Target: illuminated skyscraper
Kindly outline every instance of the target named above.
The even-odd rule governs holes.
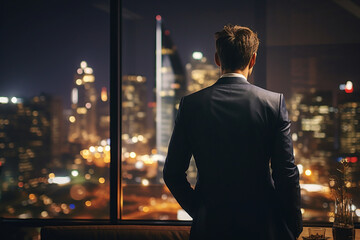
[[[146,121],[146,78],[142,76],[134,75],[128,75],[124,76],[123,75],[122,92],[122,146],[125,152],[134,152],[137,154],[148,154],[150,151],[149,147],[148,142],[149,135],[147,134]]]
[[[60,157],[62,144],[63,144],[62,138],[63,134],[61,122],[62,120],[62,105],[59,99],[45,95],[39,95],[27,100],[14,97],[10,99],[6,97],[0,97],[0,164],[2,167],[2,174],[0,175],[5,185],[2,185],[2,190],[6,191],[9,188],[26,187],[31,182],[38,182],[38,178],[46,174],[46,169],[55,159]]]
[[[161,173],[163,164],[162,163],[167,153],[167,148],[172,132],[176,115],[179,105],[180,98],[186,94],[186,86],[184,70],[180,60],[180,58],[175,46],[170,37],[170,31],[163,29],[162,19],[160,15],[155,17],[157,22],[156,27],[156,138],[157,152],[160,156],[159,163],[159,170]]]
[[[95,78],[93,74],[93,69],[87,66],[87,62],[82,61],[75,75],[74,81],[74,85],[71,96],[72,104],[71,103],[72,114],[69,118],[70,124],[69,138],[69,142],[81,144],[85,146],[87,145],[96,144],[99,140],[97,133],[97,114],[96,109],[97,99],[97,95],[95,87]]]
[[[360,155],[360,95],[357,93],[344,93],[339,95],[338,104],[339,113],[340,129],[340,151],[342,154],[355,155]]]
[[[187,93],[189,94],[195,92],[212,85],[216,82],[219,77],[219,69],[212,64],[208,63],[207,59],[203,55],[201,52],[194,52],[190,63],[186,64],[187,77],[188,81],[187,88]]]
[[[317,92],[313,91],[307,92],[299,92],[293,94],[288,106],[289,107],[290,119],[292,122],[292,138],[294,145],[295,159],[305,167],[311,169],[313,173],[313,180],[325,184],[328,182],[326,174],[321,174],[321,179],[317,179],[319,171],[325,173],[329,171],[329,163],[334,163],[335,153],[335,116],[336,110],[333,106],[332,97],[332,92]]]

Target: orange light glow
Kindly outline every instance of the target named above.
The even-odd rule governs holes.
[[[85,202],[85,204],[88,208],[89,207],[92,205],[91,200],[90,202],[89,200]]]
[[[305,172],[306,177],[307,176],[310,176],[312,173],[313,172],[309,169],[308,168]]]
[[[101,99],[104,103],[105,102],[108,100],[107,91],[106,87],[102,87],[101,94]]]

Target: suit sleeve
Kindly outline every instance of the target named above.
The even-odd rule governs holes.
[[[279,204],[282,217],[286,222],[289,229],[295,237],[298,237],[302,231],[302,216],[300,208],[300,200],[301,202],[299,179],[299,174],[297,166],[295,165],[293,153],[293,146],[290,134],[290,127],[291,123],[288,118],[288,114],[282,93],[280,96],[278,117],[276,127],[275,139],[271,158],[272,176],[274,181],[278,204]]]
[[[179,109],[175,122],[175,124],[170,142],[169,144],[168,151],[163,171],[163,177],[166,184],[169,189],[175,198],[184,210],[187,211],[190,216],[194,218],[196,210],[195,192],[187,180],[186,176],[186,172],[189,166],[190,161],[192,154],[187,140],[185,128],[184,107],[184,103],[183,97],[180,102]]]

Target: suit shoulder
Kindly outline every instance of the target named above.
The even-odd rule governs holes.
[[[183,97],[185,102],[185,98],[188,102],[189,99],[190,101],[195,99],[200,98],[203,96],[208,94],[211,90],[212,86],[208,86],[210,87],[207,87],[198,91],[187,95]]]
[[[283,98],[283,94],[264,89],[260,87],[253,85],[251,85],[250,89],[254,96],[260,100],[269,104],[275,107],[276,105],[279,106],[280,102],[282,99]]]

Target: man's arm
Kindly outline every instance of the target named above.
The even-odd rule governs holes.
[[[282,93],[280,96],[279,113],[276,128],[275,139],[271,159],[272,175],[275,185],[275,190],[277,195],[277,199],[279,205],[283,210],[281,214],[285,220],[290,230],[297,238],[302,231],[302,215],[300,209],[300,201],[301,201],[298,169],[294,162],[293,150],[293,146],[290,134],[290,122],[283,97]]]
[[[189,182],[187,181],[186,174],[192,154],[186,137],[184,115],[183,97],[180,102],[179,109],[175,122],[175,124],[171,139],[169,145],[168,152],[163,171],[163,177],[166,184],[169,189],[178,202],[185,211],[187,211],[190,216],[193,217],[196,211],[195,193]]]

